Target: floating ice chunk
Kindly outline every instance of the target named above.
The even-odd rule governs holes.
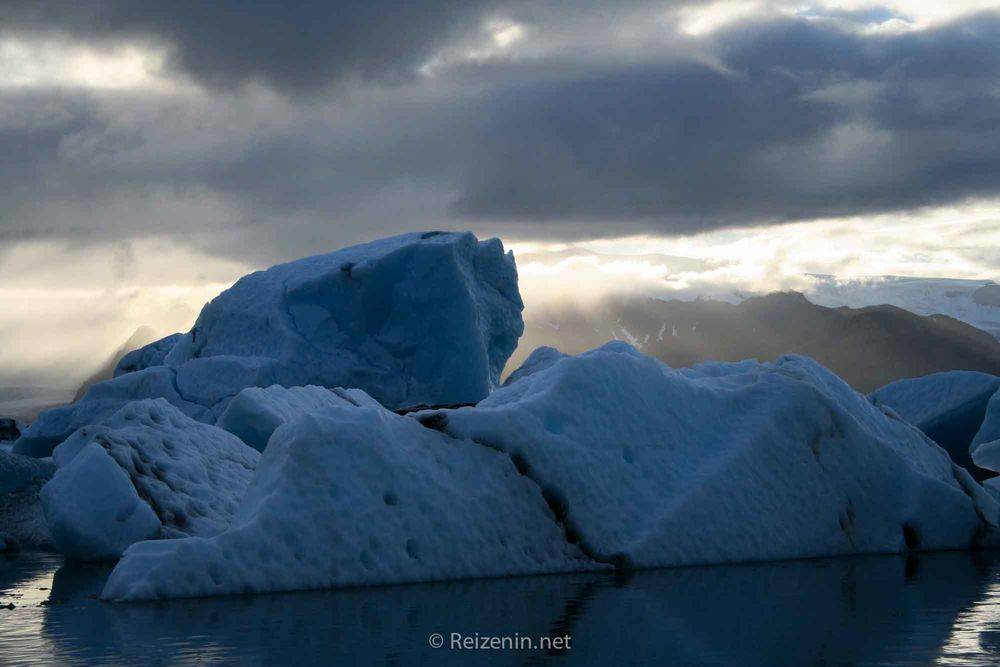
[[[969,470],[975,478],[981,480],[988,476],[969,454],[981,441],[977,435],[981,428],[989,401],[1000,388],[1000,377],[972,371],[950,371],[891,383],[872,393],[869,398],[877,405],[889,407],[905,420],[915,425],[947,451],[955,462]]]
[[[419,413],[415,417],[460,438],[468,438],[509,453],[528,476],[537,482],[580,539],[581,547],[595,559],[643,567],[898,551],[910,548],[960,548],[995,539],[998,504],[936,445],[911,425],[888,416],[811,359],[789,355],[773,363],[706,364],[697,368],[675,371],[619,342],[575,357],[565,357],[498,390],[475,407]]]
[[[0,418],[0,443],[5,443],[14,441],[19,437],[22,426],[18,421],[12,418]]]
[[[331,406],[288,423],[276,429],[232,527],[215,537],[140,543],[129,549],[109,580],[102,597],[123,600],[365,584],[614,566],[659,566],[962,547],[996,543],[999,506],[994,498],[914,426],[877,407],[813,361],[793,355],[772,363],[707,364],[694,369],[674,370],[621,342],[576,357],[548,355],[551,363],[503,387],[473,408],[427,411],[405,418],[375,407]]]
[[[108,560],[117,558],[129,544],[157,536],[160,532],[160,522],[150,506],[141,500],[127,474],[98,443],[92,442],[80,450],[71,462],[57,470],[55,476],[42,488],[41,499],[47,523],[57,548],[68,557],[83,560]]]
[[[934,425],[950,418],[954,415],[975,408],[983,408],[990,398],[1000,387],[1000,377],[973,371],[949,371],[893,382],[877,390],[870,395],[872,402],[879,405],[888,405],[905,420],[924,430],[932,429]]]
[[[86,479],[91,472],[103,474],[103,468],[78,467],[73,464],[81,454],[95,445],[102,449],[132,487],[134,493],[156,518],[157,532],[166,537],[216,534],[228,526],[255,469],[260,454],[225,431],[190,419],[163,399],[131,402],[101,424],[84,427],[73,434],[54,451],[54,459],[59,471],[54,479],[70,477],[84,489],[65,496],[54,488],[47,491],[46,516],[54,533],[53,522],[65,517],[88,516],[75,527],[74,539],[65,542],[71,550],[66,555],[88,559],[86,548],[75,548],[77,544],[107,544],[107,548],[99,552],[101,558],[116,558],[130,542],[151,537],[133,532],[118,535],[115,515],[102,511],[104,499],[97,494],[92,504],[84,490],[101,484],[101,478]],[[104,532],[117,536],[112,541],[101,536]]]
[[[39,495],[40,488],[53,476],[55,467],[51,460],[34,458],[0,451],[0,536],[5,536],[10,545],[49,548],[53,545],[43,516]]]
[[[232,527],[215,537],[146,542],[130,546],[110,577],[102,595],[104,599],[127,600],[302,589],[367,584],[549,572],[599,567],[565,539],[563,526],[556,521],[536,484],[519,474],[508,455],[425,428],[416,421],[378,407],[331,406],[281,426],[274,432]]]
[[[979,430],[972,442],[971,449],[973,459],[978,466],[996,472],[1000,472],[1000,390],[992,396],[987,406],[986,413]]]
[[[252,387],[245,389],[230,401],[216,425],[240,438],[244,443],[263,452],[272,434],[279,426],[305,414],[333,406],[354,405],[379,406],[377,402],[359,389],[330,389],[314,386],[284,388],[276,385],[265,388]]]
[[[0,495],[13,494],[39,488],[52,477],[55,467],[51,459],[38,459],[8,452],[0,451]]]

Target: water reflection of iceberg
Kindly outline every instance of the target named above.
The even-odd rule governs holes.
[[[94,600],[107,574],[107,566],[62,566],[54,576],[51,605],[39,610],[41,640],[60,664],[184,664],[211,662],[263,664],[376,664],[389,663],[466,664],[486,661],[512,665],[554,657],[568,664],[712,664],[743,665],[873,663],[987,662],[998,657],[997,574],[1000,570],[1000,554],[962,552],[923,554],[917,557],[879,556],[638,572],[626,579],[608,574],[563,575],[132,604],[108,604]],[[480,654],[428,647],[427,638],[433,632],[490,635],[572,635],[572,649],[559,656],[513,651]]]

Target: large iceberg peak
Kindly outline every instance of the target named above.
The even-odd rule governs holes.
[[[485,398],[497,384],[505,364],[524,329],[514,254],[505,251],[499,239],[478,240],[472,233],[429,232],[406,234],[282,264],[243,277],[204,307],[191,331],[174,335],[125,356],[113,379],[96,385],[77,403],[43,413],[16,445],[16,452],[43,457],[76,429],[103,420],[132,400],[162,397],[199,422],[214,423],[244,387],[307,386],[359,388],[391,410],[421,405],[471,404]]]
[[[359,387],[391,409],[420,404],[472,403],[484,398],[495,385],[523,330],[515,262],[498,239],[480,241],[471,233],[426,232],[406,234],[298,260],[247,275],[204,307],[193,329],[178,340],[164,359],[167,366],[177,367],[193,360],[232,357],[259,359],[272,382],[285,386],[317,385]]]
[[[473,403],[485,397],[494,386],[523,329],[522,304],[517,288],[517,273],[512,254],[505,254],[500,240],[479,241],[470,233],[431,232],[403,235],[287,263],[246,276],[205,306],[192,330],[178,341],[164,361],[170,366],[226,356],[261,359],[269,380],[284,386],[309,385],[359,387],[391,409],[421,404]]]

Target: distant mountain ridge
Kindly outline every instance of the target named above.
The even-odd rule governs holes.
[[[507,369],[514,370],[535,347],[548,344],[570,354],[587,350],[613,339],[623,340],[677,368],[709,360],[735,361],[750,358],[769,361],[789,352],[809,355],[835,372],[858,390],[867,393],[895,380],[948,370],[974,370],[1000,375],[1000,342],[991,335],[956,319],[942,315],[921,316],[895,306],[882,305],[859,308],[819,306],[798,292],[781,292],[750,298],[738,304],[712,300],[681,301],[642,298],[610,300],[588,310],[570,309],[542,311],[526,315],[526,331]]]
[[[875,276],[851,278],[840,278],[813,274],[813,284],[806,295],[813,303],[832,307],[841,306],[860,307],[879,304],[892,304],[919,315],[943,314],[965,322],[1000,339],[1000,286],[991,280],[928,278],[897,276]]]

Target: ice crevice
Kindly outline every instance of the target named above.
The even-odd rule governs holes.
[[[553,520],[559,527],[567,543],[575,546],[589,559],[597,563],[610,566],[618,570],[630,570],[634,567],[625,553],[606,554],[601,552],[588,543],[569,512],[569,503],[564,493],[557,488],[536,477],[524,456],[515,451],[509,451],[500,446],[478,438],[469,438],[468,441],[507,456],[518,473],[535,485],[552,514]],[[425,427],[455,438],[447,429],[448,421],[446,413],[434,412],[429,414],[418,416],[417,421]]]

